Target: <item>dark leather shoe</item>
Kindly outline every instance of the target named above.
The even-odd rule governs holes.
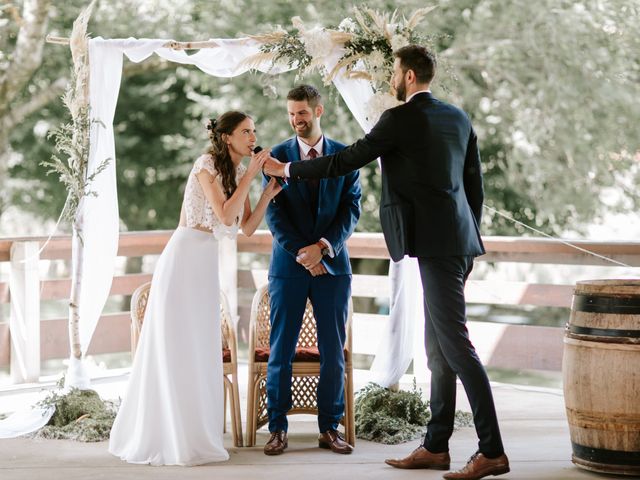
[[[270,438],[264,447],[264,453],[267,455],[281,455],[288,446],[288,440],[286,431],[280,430],[282,431],[271,432]]]
[[[494,476],[504,474],[510,471],[508,458],[504,453],[500,457],[493,459],[486,458],[482,453],[478,452],[469,459],[465,467],[459,470],[444,474],[443,477],[448,480],[477,480],[490,475]]]
[[[450,457],[448,452],[438,453],[432,453],[423,446],[422,445],[417,448],[408,456],[402,459],[389,459],[385,460],[385,463],[395,468],[408,469],[425,469],[448,470],[450,466]]]
[[[328,430],[325,432],[319,434],[318,441],[320,448],[331,449],[333,452],[341,454],[351,454],[353,450],[353,446],[347,443],[339,432],[335,430]]]

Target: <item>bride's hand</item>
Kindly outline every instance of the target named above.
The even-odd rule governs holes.
[[[282,190],[282,186],[275,180],[277,179],[272,177],[268,183],[265,187],[263,194],[270,200],[277,196]]]
[[[263,150],[258,153],[254,153],[251,155],[251,159],[247,169],[248,173],[252,177],[256,175],[262,171],[262,168],[267,158],[269,158],[270,150]]]

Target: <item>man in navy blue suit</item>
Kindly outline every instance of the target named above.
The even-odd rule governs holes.
[[[358,171],[337,178],[303,181],[290,180],[288,187],[276,196],[267,209],[266,221],[273,235],[272,254],[269,272],[269,291],[271,302],[270,353],[267,374],[267,394],[270,437],[263,450],[266,455],[280,455],[288,446],[287,432],[288,426],[286,414],[291,407],[292,362],[307,300],[311,301],[316,319],[321,368],[317,394],[319,437],[319,446],[343,454],[351,453],[353,449],[338,432],[338,424],[344,413],[344,359],[345,331],[351,287],[351,270],[346,242],[354,230],[359,218],[361,192]],[[301,85],[292,89],[287,96],[287,105],[290,123],[296,135],[275,147],[270,151],[274,157],[284,162],[299,162],[340,151],[346,146],[324,136],[320,126],[323,106],[319,92],[313,86]]]

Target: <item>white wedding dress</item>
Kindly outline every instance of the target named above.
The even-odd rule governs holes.
[[[217,219],[195,175],[204,168],[215,175],[213,160],[209,155],[203,155],[196,161],[188,179],[183,202],[187,227],[177,227],[156,265],[140,338],[133,364],[128,389],[111,430],[109,452],[130,463],[161,465],[196,465],[227,460],[229,456],[223,445],[224,402],[218,268],[218,237],[237,235],[238,225],[226,226]],[[236,180],[240,179],[246,170],[241,164],[237,169]],[[191,228],[196,226],[209,228],[214,234]]]

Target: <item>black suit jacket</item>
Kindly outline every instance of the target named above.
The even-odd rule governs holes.
[[[381,223],[388,249],[393,260],[398,261],[405,255],[416,257],[433,257],[467,255],[476,256],[485,253],[479,230],[483,199],[482,173],[476,135],[465,112],[456,107],[438,100],[429,93],[420,93],[404,104],[385,111],[378,122],[366,136],[340,152],[304,162],[295,162],[290,165],[289,175],[294,179],[342,176],[380,157],[382,169],[382,191],[380,209]]]

